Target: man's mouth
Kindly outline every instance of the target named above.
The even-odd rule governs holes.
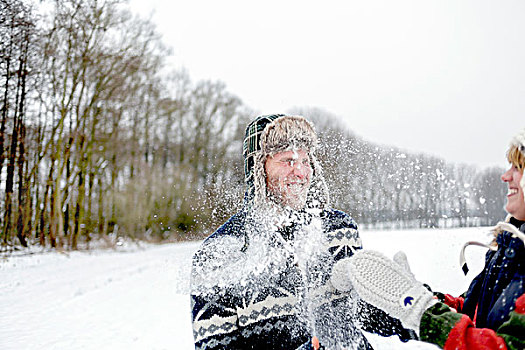
[[[518,189],[514,188],[509,188],[508,191],[507,196],[511,196],[516,194],[518,193]]]
[[[287,190],[293,193],[299,193],[304,191],[306,187],[306,182],[289,182],[291,183],[286,183],[286,186]]]

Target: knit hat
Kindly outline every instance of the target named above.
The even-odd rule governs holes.
[[[510,143],[510,148],[516,147],[520,150],[523,156],[525,157],[525,129],[522,129],[521,131],[516,134],[513,138]],[[525,176],[522,176],[520,183],[523,193],[525,193]]]
[[[276,153],[294,149],[303,149],[309,154],[313,172],[309,193],[307,197],[307,207],[323,208],[328,202],[328,191],[322,175],[322,170],[315,157],[318,140],[313,125],[303,117],[280,114],[259,116],[247,126],[243,146],[244,167],[246,188],[245,203],[250,206],[255,203],[259,205],[265,202],[267,197],[266,178],[264,165],[267,157]]]

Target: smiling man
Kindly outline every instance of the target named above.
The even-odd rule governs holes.
[[[318,140],[313,125],[301,116],[267,115],[258,117],[248,125],[243,145],[246,190],[243,208],[203,242],[193,259],[191,286],[192,318],[196,349],[291,349],[316,347],[317,341],[311,342],[314,336],[326,347],[332,349],[348,348],[365,349],[371,348],[361,329],[385,335],[397,334],[404,340],[411,338],[413,333],[403,328],[400,322],[359,299],[348,284],[338,278],[338,272],[361,245],[356,223],[346,213],[330,208],[328,192],[316,154]]]
[[[283,206],[288,206],[293,209],[300,210],[304,208],[306,204],[306,198],[310,184],[312,170],[308,153],[304,150],[291,150],[276,154],[267,158],[265,165],[267,187],[270,199]]]

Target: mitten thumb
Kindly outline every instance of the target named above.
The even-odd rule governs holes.
[[[393,257],[394,262],[395,262],[405,269],[405,271],[406,271],[412,275],[413,275],[412,271],[411,271],[406,254],[402,251],[398,251]]]

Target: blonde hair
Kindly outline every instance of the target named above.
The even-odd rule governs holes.
[[[509,162],[511,164],[519,169],[522,174],[525,168],[525,156],[521,151],[519,146],[511,146],[507,153],[507,158]]]

